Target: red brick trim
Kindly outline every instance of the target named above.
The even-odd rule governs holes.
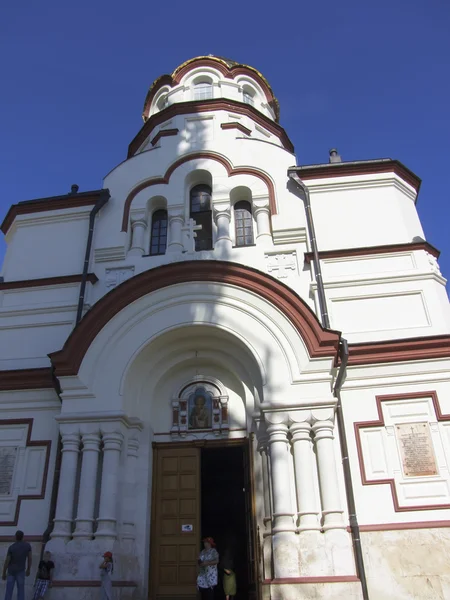
[[[151,134],[152,130],[157,126],[179,115],[213,112],[222,110],[239,114],[247,117],[267,130],[279,139],[284,149],[293,154],[294,152],[294,147],[285,130],[277,123],[265,116],[256,109],[253,106],[229,99],[222,98],[200,101],[193,101],[174,103],[161,111],[151,116],[145,123],[129,145],[127,158],[133,157],[145,141]]]
[[[74,283],[80,283],[82,280],[82,274],[75,275],[59,276],[35,279],[0,282],[0,290],[6,290],[48,286],[62,285]],[[98,283],[98,277],[93,273],[89,273],[86,280],[93,284]]]
[[[45,389],[49,388],[54,389],[54,382],[52,376],[52,370],[48,367],[43,368],[21,369],[0,371],[0,391],[35,389]]]
[[[277,280],[255,269],[231,262],[205,260],[174,263],[145,271],[121,284],[100,299],[86,314],[67,339],[62,350],[49,355],[56,370],[56,376],[76,375],[86,352],[96,336],[107,323],[126,306],[143,296],[160,289],[182,283],[202,282],[223,283],[245,289],[265,299],[278,309],[294,326],[304,341],[311,358],[336,357],[340,336],[338,332],[323,329],[316,316],[306,303],[289,288]]]
[[[16,500],[16,505],[14,517],[12,521],[0,521],[0,526],[17,526],[19,519],[20,509],[22,500],[41,500],[45,498],[45,494],[49,467],[50,453],[52,444],[51,440],[31,440],[32,428],[35,419],[31,418],[29,419],[4,419],[0,420],[0,425],[27,425],[28,429],[26,443],[26,447],[45,447],[46,449],[45,463],[44,467],[41,490],[40,494],[28,495],[23,494],[18,496]]]
[[[226,123],[222,123],[220,127],[224,130],[228,130],[235,129],[249,136],[251,135],[251,130],[246,127],[240,123],[238,122],[230,122]]]
[[[364,532],[390,531],[403,530],[430,529],[435,528],[446,528],[450,527],[450,521],[425,521],[413,522],[397,523],[377,524],[359,525],[359,531]],[[350,527],[347,527],[347,531],[351,531]]]
[[[306,577],[286,578],[282,578],[270,580],[270,579],[263,580],[263,585],[291,584],[299,584],[332,583],[359,582],[360,580],[357,576],[353,575],[344,575],[340,576],[328,576]]]
[[[369,175],[382,173],[393,172],[414,188],[418,194],[422,180],[398,160],[385,159],[381,160],[364,161],[352,163],[334,163],[323,165],[309,165],[297,167],[297,172],[301,179],[307,181],[307,180],[364,175]]]
[[[430,244],[424,241],[424,242],[397,244],[342,249],[338,249],[319,252],[319,258],[324,260],[329,259],[345,257],[362,256],[378,254],[398,253],[419,250],[423,250],[437,258],[440,256],[440,251]],[[304,254],[305,262],[309,264],[313,259],[313,252],[308,252]]]
[[[410,507],[400,506],[398,498],[394,479],[389,478],[385,479],[371,480],[367,478],[366,474],[361,441],[360,430],[375,427],[383,427],[385,426],[382,408],[382,403],[391,401],[426,398],[431,398],[433,403],[436,415],[438,421],[450,421],[450,414],[442,414],[436,391],[430,391],[428,392],[423,392],[400,394],[381,396],[376,396],[376,400],[378,416],[378,420],[354,423],[355,438],[362,485],[381,485],[386,484],[390,486],[394,509],[397,512],[448,509],[450,508],[450,504],[432,505],[418,505]]]
[[[148,92],[145,101],[143,111],[143,118],[145,119],[153,99],[160,89],[166,86],[173,87],[179,84],[184,76],[193,69],[204,66],[213,68],[217,70],[225,77],[229,79],[235,79],[236,76],[242,75],[246,75],[253,79],[255,79],[262,88],[268,102],[274,111],[278,121],[279,117],[279,108],[278,103],[273,94],[271,87],[262,75],[257,70],[245,65],[236,64],[231,67],[218,57],[199,57],[186,62],[177,68],[171,75],[167,74],[161,76],[153,83]]]
[[[450,334],[432,336],[417,338],[407,338],[377,342],[363,343],[355,343],[349,344],[349,366],[358,365],[369,365],[382,363],[399,362],[414,360],[429,360],[450,357]]]
[[[86,206],[95,205],[104,189],[97,191],[84,194],[77,194],[48,198],[38,199],[12,205],[5,217],[0,227],[1,231],[6,234],[15,219],[18,215],[57,210],[62,210]]]
[[[269,206],[272,214],[276,214],[275,189],[272,180],[263,172],[251,167],[243,167],[233,168],[227,159],[222,156],[206,151],[201,151],[181,157],[168,168],[164,176],[150,179],[141,183],[132,190],[125,201],[122,222],[122,231],[128,231],[128,226],[129,214],[132,202],[135,196],[142,190],[155,185],[164,184],[168,184],[171,176],[175,170],[183,164],[198,159],[209,159],[219,162],[226,170],[229,177],[244,174],[252,175],[260,179],[267,185],[269,198]]]
[[[69,588],[86,587],[101,587],[101,584],[100,580],[53,580],[53,587]],[[138,586],[137,582],[122,580],[115,580],[111,583],[113,587],[124,587],[129,588]]]
[[[179,130],[175,128],[171,129],[168,129],[160,130],[151,141],[151,146],[155,146],[162,137],[166,137],[175,136],[179,133]]]

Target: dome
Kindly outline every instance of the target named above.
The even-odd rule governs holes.
[[[279,117],[279,106],[272,89],[265,77],[256,69],[248,65],[223,57],[212,55],[195,57],[186,61],[180,65],[170,74],[162,75],[155,80],[150,87],[145,100],[143,112],[144,121],[154,114],[175,103],[204,100],[208,101],[225,98],[251,105],[257,110],[278,123]],[[193,91],[195,85],[203,86],[203,90]],[[211,86],[210,90],[205,89],[207,85]]]

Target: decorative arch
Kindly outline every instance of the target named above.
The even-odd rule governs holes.
[[[258,178],[264,182],[268,188],[269,204],[271,214],[277,214],[275,196],[275,190],[273,182],[267,174],[255,168],[249,167],[240,167],[234,168],[228,160],[221,155],[206,151],[200,151],[182,157],[170,165],[163,177],[158,177],[147,180],[135,187],[129,194],[125,202],[122,223],[122,231],[126,232],[128,228],[129,214],[132,202],[136,195],[144,189],[156,185],[163,184],[167,185],[173,172],[184,163],[198,159],[208,159],[216,161],[223,165],[227,172],[228,176],[242,175],[252,175]]]
[[[69,376],[77,374],[85,354],[97,335],[110,320],[125,307],[143,296],[169,286],[185,283],[199,282],[228,284],[249,291],[266,300],[281,312],[292,324],[303,340],[311,358],[337,357],[340,333],[336,331],[323,329],[316,316],[303,300],[292,290],[277,280],[252,268],[235,263],[220,261],[187,261],[160,267],[146,271],[126,281],[100,299],[86,314],[67,339],[62,350],[49,355],[57,376]]]

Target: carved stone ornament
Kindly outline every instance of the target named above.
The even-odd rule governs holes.
[[[297,256],[295,251],[286,251],[288,252],[268,253],[265,254],[267,272],[271,275],[281,280],[298,273]]]
[[[107,289],[112,289],[119,285],[125,281],[133,276],[135,268],[134,266],[128,266],[130,267],[110,268],[105,270],[105,279]]]

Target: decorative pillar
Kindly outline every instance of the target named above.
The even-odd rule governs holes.
[[[322,505],[323,524],[322,529],[325,531],[332,529],[345,529],[345,524],[343,518],[343,512],[340,498],[334,448],[334,424],[331,416],[329,419],[316,421],[312,428],[314,435],[318,467],[318,472]]]
[[[76,520],[76,528],[72,536],[81,539],[92,539],[93,535],[94,514],[97,482],[97,475],[100,446],[100,431],[82,434],[82,441],[83,445],[82,454],[82,462],[78,502],[78,512]]]
[[[117,519],[116,515],[117,507],[117,497],[121,447],[123,439],[122,433],[116,431],[103,433],[103,462],[99,514],[97,521],[98,525],[95,537],[108,537],[115,538],[117,534]]]
[[[264,499],[264,515],[263,519],[265,530],[270,526],[272,518],[271,493],[271,487],[269,479],[270,478],[269,465],[268,436],[261,436],[259,446],[259,450],[261,457],[262,478]]]
[[[62,454],[60,476],[57,503],[54,522],[54,528],[51,534],[51,538],[62,538],[67,542],[72,536],[72,528],[75,490],[78,462],[80,443],[80,436],[78,432],[62,433]]]
[[[288,430],[284,416],[279,417],[271,413],[267,431],[269,438],[271,470],[273,501],[273,520],[272,529],[274,574],[275,578],[293,578],[299,576],[299,564],[298,547],[295,534],[294,513],[292,508],[290,487],[291,483],[289,464],[289,451]]]
[[[147,223],[146,218],[144,213],[140,213],[138,214],[132,215],[131,219],[132,237],[132,241],[131,245],[130,254],[135,255],[139,255],[141,256],[146,253],[145,244],[145,231],[147,227]]]
[[[122,539],[135,539],[135,526],[136,506],[135,504],[136,492],[135,488],[136,484],[136,470],[139,446],[138,432],[134,436],[128,439],[127,450],[127,460],[125,476],[125,483],[127,500],[124,504],[122,523]]]
[[[314,460],[312,441],[312,428],[308,421],[291,423],[290,429],[292,440],[296,485],[297,505],[299,518],[298,523],[298,532],[311,530],[320,531],[319,514],[320,509],[317,504],[314,481],[315,477],[313,460]]]
[[[167,249],[168,252],[182,252],[184,249],[182,238],[182,229],[184,222],[184,215],[182,211],[178,210],[175,212],[169,210],[168,215],[169,229],[169,233]]]
[[[268,198],[263,200],[253,200],[253,213],[256,220],[257,232],[256,239],[258,244],[261,245],[267,246],[272,244],[272,239],[270,219],[270,211]]]
[[[230,234],[231,208],[229,203],[222,204],[214,204],[214,215],[217,228],[217,236],[215,244],[215,249],[220,249],[231,250],[232,246],[232,242]]]

